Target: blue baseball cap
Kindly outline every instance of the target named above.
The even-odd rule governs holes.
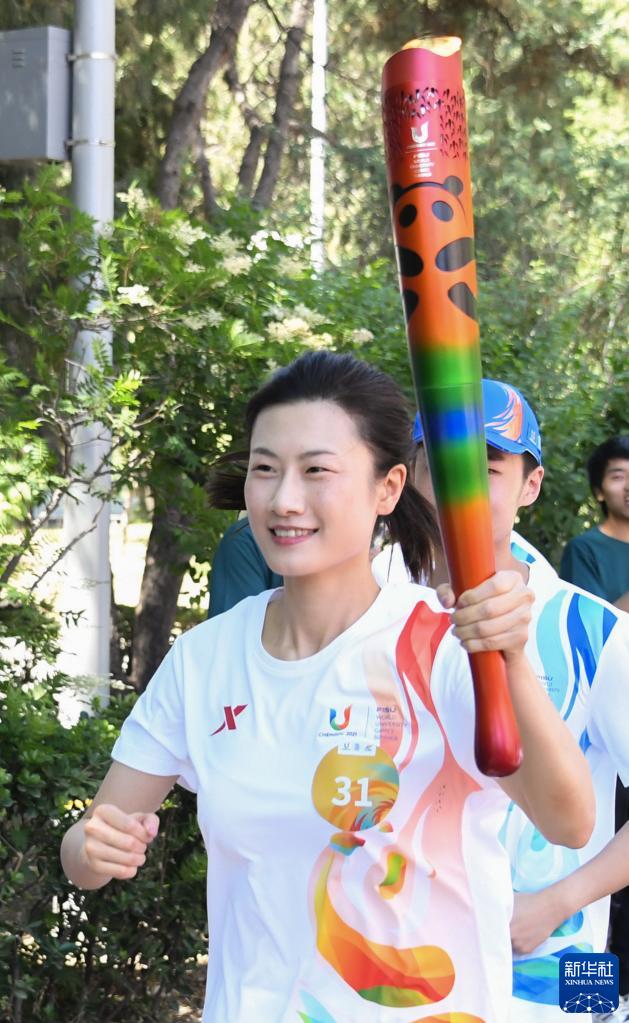
[[[521,392],[513,386],[489,379],[482,379],[482,389],[485,436],[487,444],[505,452],[519,454],[530,453],[541,466],[542,463],[541,440],[539,427],[535,414]],[[418,442],[423,441],[423,431],[420,417],[418,413],[415,418],[413,433],[413,441]]]

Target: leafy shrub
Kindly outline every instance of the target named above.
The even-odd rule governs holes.
[[[206,951],[205,856],[199,841],[194,797],[177,789],[161,810],[161,828],[145,867],[132,883],[111,882],[103,891],[83,892],[70,885],[62,872],[58,854],[62,833],[80,816],[107,769],[111,747],[135,697],[116,693],[109,707],[65,730],[58,722],[54,686],[31,683],[25,686],[5,677],[0,683],[0,868],[3,881],[0,893],[0,1018],[7,1023],[78,1023],[158,1020],[167,1012],[173,989],[184,998],[198,988],[196,957]]]

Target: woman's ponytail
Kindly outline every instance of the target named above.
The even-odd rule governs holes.
[[[385,519],[391,541],[399,543],[406,566],[413,581],[426,583],[429,579],[432,571],[434,552],[441,544],[439,529],[433,508],[408,478],[397,504],[392,514]]]

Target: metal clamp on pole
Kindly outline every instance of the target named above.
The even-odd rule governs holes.
[[[82,53],[71,53],[67,55],[67,59],[68,63],[73,63],[77,61],[85,59],[98,60],[110,60],[117,62],[118,57],[116,53],[108,53],[100,51],[89,51]]]
[[[67,139],[65,143],[67,148],[70,148],[82,145],[86,145],[110,147],[114,147],[116,142],[112,139],[107,140],[105,139],[95,139],[84,138],[80,139]]]

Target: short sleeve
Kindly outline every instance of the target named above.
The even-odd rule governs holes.
[[[121,733],[112,750],[112,759],[143,772],[159,776],[178,776],[180,783],[194,792],[198,787],[196,772],[190,760],[187,745],[184,709],[183,686],[179,645],[177,641],[166,656],[144,692],[138,699],[132,711],[123,724]]]
[[[212,618],[229,610],[246,597],[255,595],[281,584],[281,579],[273,574],[264,559],[255,541],[248,521],[241,521],[231,526],[219,543],[212,564],[210,576],[210,603],[208,617]]]
[[[564,550],[561,561],[559,575],[567,581],[603,599],[607,599],[607,593],[600,577],[600,573],[595,554],[591,547],[581,542],[581,538],[576,538],[568,542]]]
[[[590,718],[587,728],[593,742],[606,749],[624,785],[629,785],[629,615],[619,613],[617,619],[601,652],[592,684],[590,701]]]

